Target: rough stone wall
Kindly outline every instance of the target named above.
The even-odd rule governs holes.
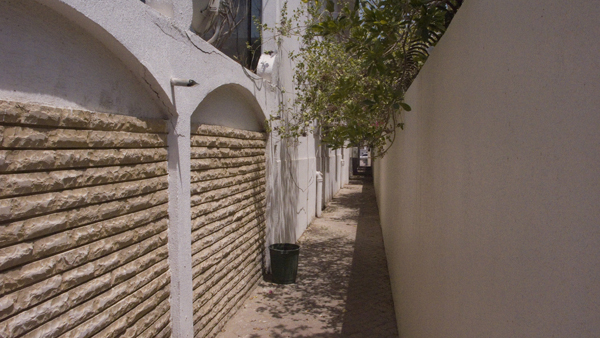
[[[261,275],[262,253],[264,248],[266,195],[265,186],[265,159],[266,135],[262,133],[205,125],[192,125],[191,138],[191,189],[193,292],[194,322],[195,337],[214,337],[246,298],[249,292],[256,284]]]
[[[143,120],[131,117],[52,108],[0,101],[0,337],[170,337],[169,289],[170,278],[167,260],[168,197],[166,123],[160,120]]]

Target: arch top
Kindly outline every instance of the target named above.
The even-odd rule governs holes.
[[[247,71],[236,62],[222,53],[185,27],[178,20],[172,20],[139,1],[116,1],[106,0],[92,1],[70,0],[32,0],[49,7],[66,17],[85,30],[109,49],[127,68],[133,75],[140,79],[142,85],[165,112],[171,117],[178,116],[207,124],[214,124],[249,130],[264,131],[266,117],[277,110],[280,94],[261,78]],[[171,87],[171,78],[194,79],[200,85],[192,88]],[[122,15],[126,15],[129,20],[122,20]]]
[[[235,83],[228,83],[220,86],[211,91],[200,103],[193,112],[191,119],[192,123],[216,125],[239,129],[254,131],[265,131],[265,123],[266,117],[259,103],[251,92],[247,88]]]
[[[85,2],[74,0],[31,0],[51,9],[57,14],[62,16],[80,29],[84,31],[110,51],[115,58],[119,59],[129,72],[138,79],[147,92],[158,104],[167,117],[176,113],[169,94],[168,88],[158,72],[154,71],[152,63],[144,62],[145,56],[138,47],[148,42],[141,39],[137,44],[132,43],[134,35],[129,32],[135,31],[136,26],[141,27],[141,21],[148,25],[151,20],[144,19],[143,13],[148,11],[145,7],[149,7],[140,2],[120,2],[116,3],[108,2]],[[115,15],[116,7],[122,13],[137,13],[131,16],[132,22],[123,25],[120,15]],[[105,10],[98,10],[101,6]]]

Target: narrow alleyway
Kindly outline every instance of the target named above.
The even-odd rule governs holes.
[[[323,213],[323,217],[314,221],[299,241],[301,248],[297,284],[281,285],[261,281],[250,297],[217,337],[222,338],[258,338],[262,337],[277,338],[291,337],[295,338],[306,337],[317,338],[336,337],[377,338],[398,337],[396,322],[373,185],[371,180],[352,180],[337,196]]]

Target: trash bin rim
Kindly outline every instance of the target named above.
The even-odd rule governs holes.
[[[282,253],[293,252],[299,251],[300,246],[296,244],[288,243],[276,243],[269,245],[269,249],[278,252]]]

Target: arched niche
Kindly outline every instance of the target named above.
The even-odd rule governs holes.
[[[143,80],[137,75],[118,57],[93,35],[69,18],[34,0],[9,0],[0,2],[0,19],[2,23],[0,33],[0,99],[21,102],[32,102],[57,107],[78,109],[148,118],[166,118],[168,109],[149,87],[148,79]]]
[[[198,124],[217,125],[237,129],[253,131],[265,131],[265,116],[255,97],[245,88],[237,84],[226,84],[215,89],[207,95],[194,111],[191,118],[191,123]]]

